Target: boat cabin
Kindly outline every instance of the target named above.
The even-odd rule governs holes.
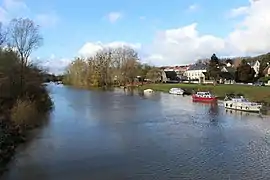
[[[197,92],[196,95],[198,97],[211,98],[212,96],[213,95],[209,92]]]

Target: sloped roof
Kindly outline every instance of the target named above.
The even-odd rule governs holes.
[[[203,63],[196,63],[198,64],[194,64],[190,66],[188,70],[206,70],[207,69],[207,65]]]

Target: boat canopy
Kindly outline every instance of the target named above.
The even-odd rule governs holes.
[[[195,94],[203,96],[204,95],[211,95],[210,92],[198,92]]]

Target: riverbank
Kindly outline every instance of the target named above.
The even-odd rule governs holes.
[[[21,144],[30,140],[31,140],[31,135],[32,131],[38,128],[43,126],[48,120],[47,116],[50,111],[53,107],[51,103],[49,107],[45,107],[49,109],[42,111],[37,110],[42,107],[34,106],[30,105],[30,103],[26,102],[20,102],[20,104],[15,105],[9,112],[9,110],[0,117],[0,177],[6,170],[7,164],[9,163],[13,156],[16,151],[17,147]],[[46,99],[49,100],[51,99]]]
[[[188,92],[197,91],[209,91],[215,95],[220,99],[224,99],[226,94],[233,93],[238,94],[242,94],[247,98],[252,101],[260,102],[265,104],[266,106],[270,106],[270,87],[265,86],[257,86],[237,85],[215,85],[217,86],[209,85],[189,84],[147,84],[149,85],[144,85],[138,88],[143,89],[148,89],[148,88],[152,89],[156,91],[167,92],[172,88],[174,87],[178,88],[182,88]]]

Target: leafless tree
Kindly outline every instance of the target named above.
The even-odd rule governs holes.
[[[162,74],[160,73],[162,73],[160,69],[158,68],[153,68],[149,70],[146,75],[146,78],[151,80],[153,83],[160,82],[161,80]]]
[[[93,56],[86,59],[76,59],[68,68],[66,77],[68,82],[76,86],[96,86],[107,87],[113,85],[116,81],[120,85],[124,85],[128,83],[133,83],[135,78],[138,74],[138,69],[139,65],[137,52],[129,47],[123,47],[119,48],[110,48],[104,49],[98,52]],[[80,78],[76,79],[79,74]],[[83,81],[85,83],[79,83]]]
[[[41,46],[43,39],[39,31],[39,26],[35,24],[32,20],[28,19],[18,18],[20,19],[14,19],[10,22],[9,29],[9,46],[15,49],[19,55],[22,65],[26,66],[28,62],[29,57],[33,51]]]
[[[42,37],[39,32],[39,26],[35,24],[32,20],[28,19],[18,18],[20,19],[14,19],[10,22],[9,29],[9,33],[8,44],[10,48],[11,48],[18,53],[20,59],[21,67],[21,89],[23,89],[24,85],[24,70],[27,65],[28,65],[28,61],[29,57],[33,51],[34,50],[41,46],[43,38]]]
[[[2,23],[0,23],[0,46],[2,46],[6,41],[7,36],[7,32],[3,29]]]

